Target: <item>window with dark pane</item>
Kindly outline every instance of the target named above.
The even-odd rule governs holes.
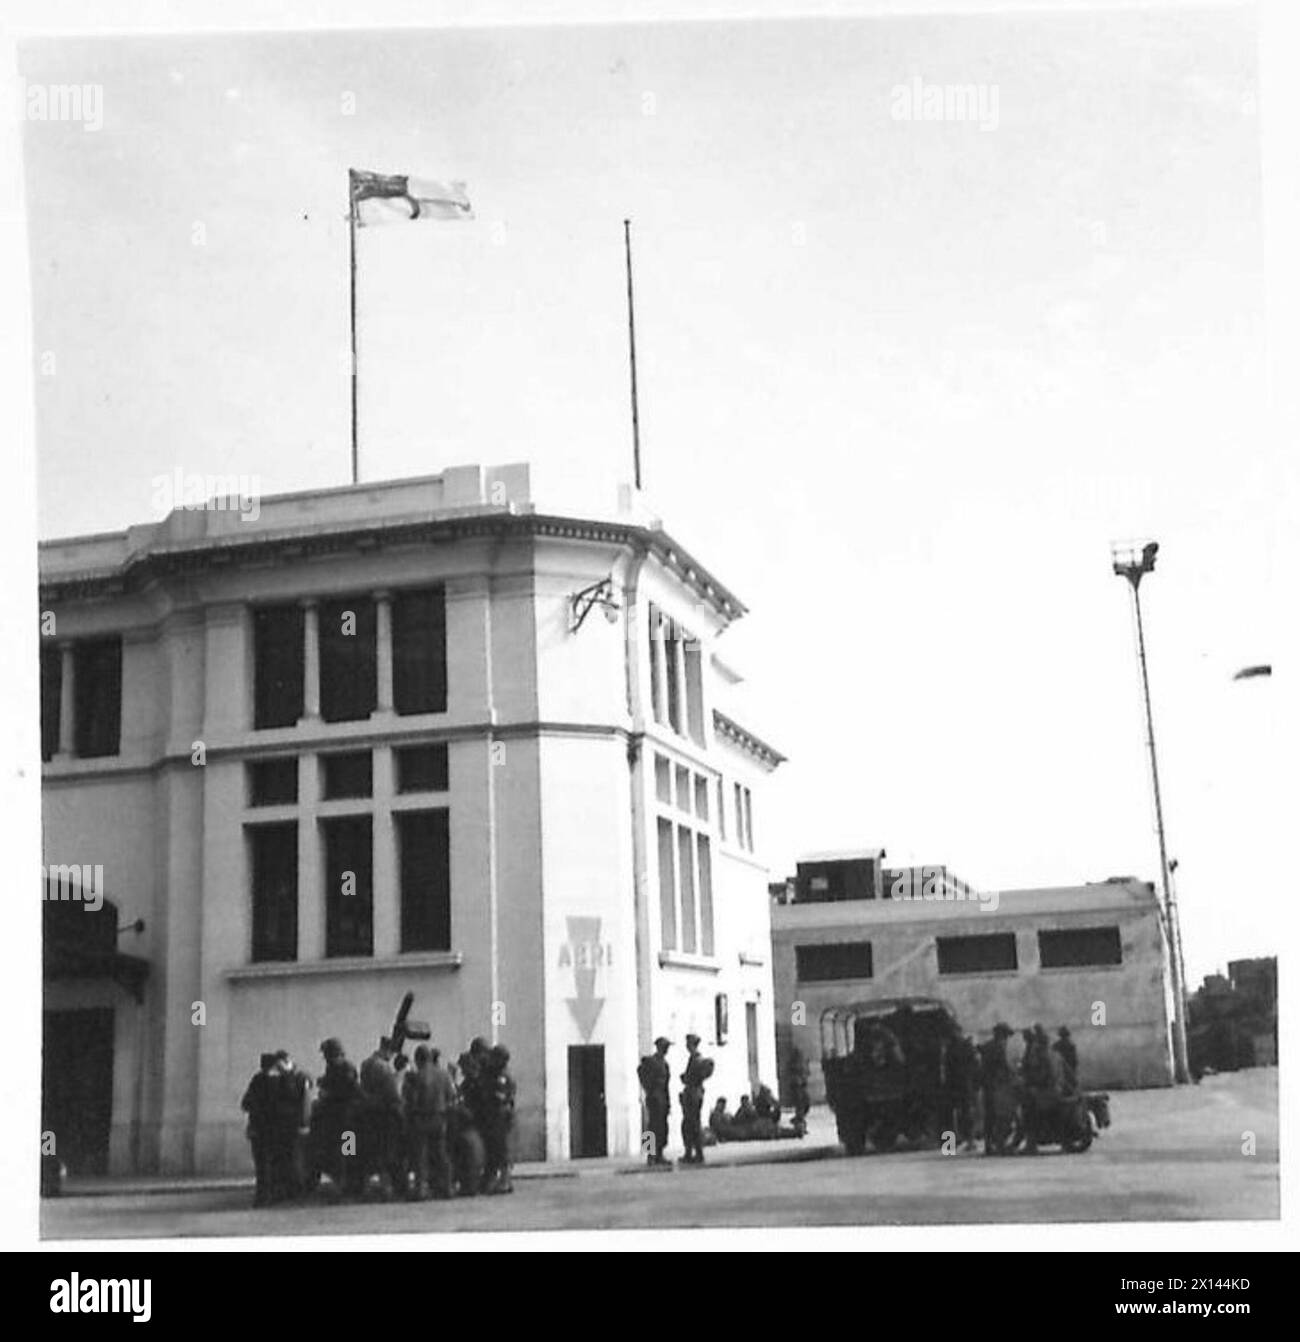
[[[367,798],[372,795],[373,781],[372,752],[368,751],[325,753],[321,758],[323,769],[323,795],[326,800],[350,798]]]
[[[268,760],[252,762],[247,767],[249,803],[253,807],[296,804],[298,798],[298,761],[296,757],[282,757]]]
[[[120,636],[78,642],[74,646],[75,749],[78,757],[87,758],[117,755],[120,747],[122,643]]]
[[[323,821],[326,919],[326,953],[327,957],[366,956],[373,954],[372,827],[370,816],[336,818]]]
[[[826,982],[851,979],[868,979],[873,977],[872,943],[868,942],[835,943],[800,945],[795,947],[797,979],[802,982]]]
[[[397,788],[400,793],[419,792],[446,792],[449,786],[448,746],[443,743],[424,746],[404,747],[396,750],[397,772]]]
[[[253,615],[254,663],[254,728],[259,729],[294,726],[302,715],[304,700],[304,612],[297,603],[256,608]]]
[[[1116,965],[1122,964],[1122,944],[1119,926],[1103,926],[1073,929],[1045,930],[1038,933],[1040,964],[1043,968],[1059,968]]]
[[[1015,933],[944,937],[937,938],[938,970],[940,974],[978,973],[1016,970],[1018,966]]]
[[[254,962],[295,960],[297,956],[298,872],[297,822],[251,826],[247,830],[250,859],[252,906],[252,938],[251,957]]]
[[[396,593],[392,602],[392,625],[393,699],[396,712],[403,715],[447,711],[446,615],[445,590],[440,587]]]
[[[57,751],[59,742],[62,683],[62,651],[56,644],[40,648],[40,703],[41,725],[41,759],[48,762]]]
[[[401,948],[402,952],[425,951],[446,951],[451,949],[451,928],[449,814],[447,808],[427,811],[401,812],[396,815],[399,849]]]
[[[369,717],[377,703],[376,619],[374,601],[365,595],[321,602],[319,609],[320,683],[320,711],[325,722],[357,721]]]

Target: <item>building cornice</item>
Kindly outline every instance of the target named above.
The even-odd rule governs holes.
[[[101,599],[140,592],[151,584],[176,578],[189,578],[244,564],[258,566],[287,558],[300,560],[362,550],[485,539],[545,539],[625,546],[648,554],[713,609],[725,625],[747,613],[746,605],[665,531],[627,523],[500,510],[455,516],[371,520],[358,524],[304,526],[251,534],[245,539],[228,535],[149,545],[130,554],[119,564],[41,575],[40,598],[43,608],[58,602]],[[41,543],[42,556],[55,551],[59,540]]]
[[[713,715],[714,730],[717,735],[754,757],[769,769],[774,769],[788,758],[783,754],[715,708]]]

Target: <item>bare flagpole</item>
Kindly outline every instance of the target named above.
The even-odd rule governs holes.
[[[358,393],[356,311],[357,306],[356,221],[354,170],[349,169],[349,196],[348,207],[350,258],[350,342],[351,364],[351,480],[354,485],[359,482],[358,438]]]
[[[633,430],[634,485],[639,491],[642,483],[639,438],[639,429],[633,289],[630,237],[630,219],[624,219],[624,224],[630,360],[632,426]]]

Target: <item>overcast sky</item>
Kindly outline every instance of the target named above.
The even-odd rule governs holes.
[[[789,755],[755,817],[777,875],[806,850],[884,845],[892,860],[945,863],[980,888],[1067,884],[1124,873],[1158,877],[1129,595],[1108,565],[1112,539],[1152,535],[1162,542],[1158,571],[1143,587],[1171,853],[1177,856],[1192,979],[1233,957],[1279,950],[1267,897],[1287,870],[1272,681],[1231,682],[1234,670],[1295,648],[1276,573],[1283,446],[1264,412],[1264,297],[1256,40],[1248,11],[1154,11],[465,32],[63,41],[24,49],[27,81],[103,85],[104,128],[29,121],[24,130],[36,352],[54,351],[56,374],[36,380],[41,535],[115,529],[150,518],[154,476],[183,471],[257,475],[266,493],[348,481],[346,172],[349,166],[467,180],[477,223],[364,231],[359,243],[363,479],[432,472],[457,463],[529,460],[579,498],[605,496],[631,473],[621,219],[633,218],[645,484],[668,527],[752,607],[721,645],[747,675],[744,723]],[[897,120],[895,88],[913,81],[983,85],[998,114],[981,124]]]

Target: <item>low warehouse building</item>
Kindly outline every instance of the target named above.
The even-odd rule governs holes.
[[[784,1094],[788,1096],[792,1050],[798,1049],[810,1065],[810,1098],[822,1102],[820,1019],[826,1008],[882,998],[925,996],[945,1000],[966,1030],[982,1041],[999,1020],[1019,1030],[1041,1022],[1053,1036],[1060,1025],[1069,1027],[1078,1050],[1081,1085],[1092,1088],[1172,1085],[1171,1000],[1167,956],[1158,900],[1152,885],[1127,877],[1071,887],[979,893],[939,867],[894,872],[882,866],[882,851],[801,862],[792,902],[775,904],[772,911],[779,1070]],[[931,882],[913,879],[918,871],[935,873]]]

